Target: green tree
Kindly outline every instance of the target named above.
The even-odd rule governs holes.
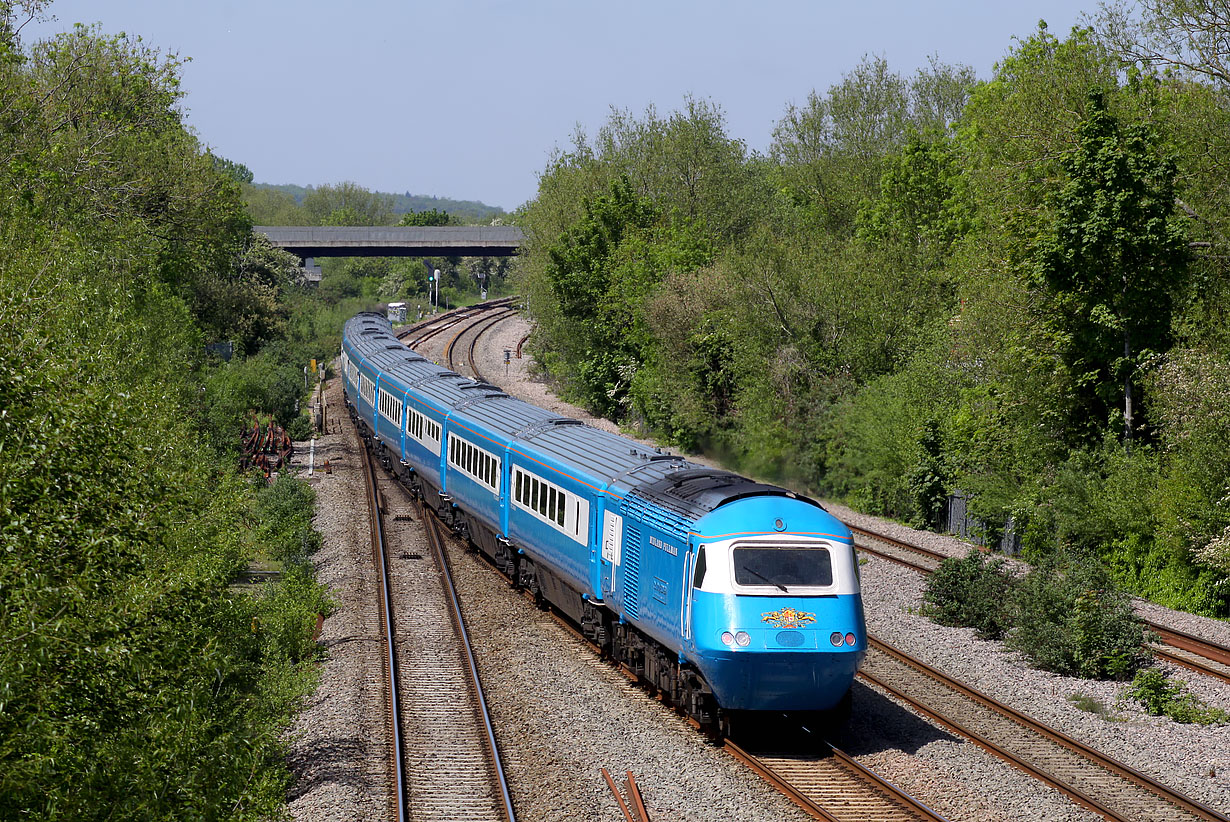
[[[1161,154],[1156,139],[1145,126],[1124,126],[1107,110],[1103,93],[1092,92],[1087,115],[1079,130],[1080,144],[1061,161],[1069,180],[1053,198],[1054,221],[1037,246],[1035,277],[1050,299],[1056,323],[1066,337],[1065,358],[1083,392],[1074,422],[1104,420],[1112,396],[1122,396],[1123,434],[1128,441],[1133,437],[1139,406],[1133,404],[1141,356],[1167,350],[1171,341],[1171,320],[1176,299],[1184,287],[1187,263],[1186,242],[1177,221],[1173,220],[1175,161]]]
[[[240,183],[249,184],[253,183],[253,174],[247,166],[211,153],[209,154],[215,169],[224,175],[231,178]]]
[[[899,151],[911,133],[945,131],[962,109],[974,76],[967,67],[951,67],[933,60],[929,71],[921,71],[911,81],[891,70],[886,60],[868,57],[823,95],[813,90],[804,106],[790,105],[775,129],[771,154],[780,167],[784,187],[796,199],[814,211],[815,217],[831,229],[844,232],[852,229],[854,217],[864,200],[875,195],[885,160]]]
[[[287,226],[306,225],[311,222],[305,210],[297,203],[292,195],[272,188],[249,185],[244,185],[243,190],[243,200],[253,225]]]
[[[1118,2],[1104,5],[1098,18],[1098,32],[1118,47],[1126,59],[1149,68],[1161,67],[1208,78],[1225,87],[1230,86],[1230,17],[1222,0],[1138,0],[1132,3]]]
[[[445,211],[439,211],[433,208],[429,210],[409,212],[403,215],[397,224],[401,226],[445,226],[450,224],[449,214]]]
[[[337,184],[327,184],[308,190],[303,201],[303,207],[311,224],[318,225],[370,225],[375,226],[388,225],[393,222],[393,196],[372,191],[351,181],[344,181]]]

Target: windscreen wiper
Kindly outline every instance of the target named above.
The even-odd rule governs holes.
[[[775,586],[784,592],[789,593],[788,589],[783,585],[781,583],[775,582],[747,566],[742,564],[741,568],[764,582]]]

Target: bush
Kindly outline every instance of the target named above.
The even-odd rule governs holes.
[[[270,558],[283,562],[302,561],[320,546],[320,535],[312,527],[315,493],[307,483],[283,472],[273,484],[258,493],[255,515],[260,519],[255,535],[259,550],[265,551]]]
[[[299,442],[311,439],[315,433],[315,429],[312,420],[307,416],[303,414],[298,414],[292,418],[285,428],[287,435],[294,441]]]
[[[265,585],[257,604],[257,626],[267,655],[285,659],[293,663],[315,658],[320,650],[313,638],[317,615],[326,616],[333,610],[333,604],[328,595],[326,586],[314,580],[311,567],[305,563],[295,562],[286,565],[279,581]]]
[[[1144,662],[1143,629],[1133,611],[1129,595],[1115,586],[1107,569],[1096,561],[1072,558],[1052,557],[1035,566],[1017,588],[1018,627],[1009,637],[1009,645],[1024,653],[1035,667],[1061,674],[1097,679],[1126,679]]]
[[[924,592],[924,613],[940,624],[973,628],[981,639],[1001,639],[1013,625],[1014,611],[1012,600],[1014,581],[1004,570],[1005,560],[999,557],[986,562],[985,554],[972,549],[964,559],[951,558],[943,561],[937,571],[928,578]]]
[[[1230,723],[1230,714],[1220,709],[1208,705],[1187,691],[1181,681],[1167,678],[1157,668],[1149,668],[1139,672],[1126,692],[1126,696],[1139,702],[1150,716],[1167,716],[1178,722],[1205,725]]]

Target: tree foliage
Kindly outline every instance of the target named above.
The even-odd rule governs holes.
[[[132,37],[106,37],[87,27],[25,49],[14,38],[17,8],[38,10],[39,4],[0,3],[0,337],[6,354],[0,364],[0,632],[7,638],[0,652],[0,818],[270,818],[280,812],[288,779],[282,738],[297,701],[310,685],[303,631],[261,629],[326,607],[310,575],[281,590],[277,604],[230,591],[232,577],[261,546],[248,537],[255,495],[224,449],[233,428],[213,438],[203,342],[221,337],[261,346],[283,332],[279,294],[293,291],[284,257],[250,240],[234,169],[221,169],[182,123],[177,59],[154,52]]]
[[[1053,223],[1038,240],[1035,277],[1052,302],[1053,320],[1063,340],[1063,359],[1085,396],[1073,413],[1076,428],[1083,422],[1101,427],[1116,394],[1120,395],[1124,434],[1130,440],[1139,410],[1132,407],[1133,387],[1142,355],[1165,352],[1170,345],[1173,308],[1185,285],[1187,246],[1180,226],[1171,217],[1174,207],[1175,160],[1159,155],[1156,142],[1142,126],[1123,128],[1107,109],[1103,92],[1091,92],[1087,116],[1078,129],[1080,142],[1061,162],[1068,179],[1052,198]]]
[[[863,508],[918,523],[936,523],[946,494],[960,490],[990,540],[1011,522],[1024,552],[1037,559],[1062,550],[1100,555],[1115,578],[1142,593],[1209,613],[1230,613],[1227,544],[1220,429],[1230,429],[1216,396],[1216,357],[1230,358],[1230,192],[1226,188],[1230,110],[1215,72],[1219,23],[1202,12],[1182,19],[1146,14],[1148,24],[1201,45],[1206,72],[1157,72],[1101,24],[1057,36],[1044,25],[1013,42],[988,79],[936,60],[912,77],[896,72],[882,59],[866,58],[838,83],[786,107],[766,156],[728,137],[717,105],[689,98],[673,113],[615,111],[592,139],[579,132],[541,173],[538,195],[517,217],[528,232],[518,282],[538,326],[532,343],[540,364],[591,407],[689,448],[703,448],[746,470],[841,497]],[[1208,420],[1188,420],[1170,393],[1212,411]],[[1155,9],[1204,8],[1160,0]]]
[[[358,184],[350,181],[345,181],[335,184],[326,184],[308,190],[303,200],[303,208],[310,225],[367,225],[376,226],[393,224],[393,198],[389,195],[373,192]]]

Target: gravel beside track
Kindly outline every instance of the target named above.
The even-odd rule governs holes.
[[[454,549],[454,567],[521,820],[615,819],[620,813],[598,769],[635,772],[654,822],[677,819],[789,820],[809,818],[624,679],[547,616],[510,591],[499,576],[475,555]],[[978,640],[970,630],[941,627],[918,615],[923,582],[916,572],[873,558],[861,567],[869,630],[939,668],[1225,813],[1230,812],[1230,728],[1198,728],[1151,717],[1119,701],[1123,684],[1089,682],[1036,671],[997,643]],[[361,591],[375,588],[360,495],[357,455],[316,479],[319,527],[325,539],[315,563],[342,607],[326,622],[322,640],[329,652],[322,685],[298,723],[292,764],[300,778],[292,792],[291,813],[299,820],[384,818],[382,773],[385,748],[375,607],[362,605]],[[910,712],[866,684],[855,683],[852,722],[835,743],[952,820],[1015,819],[1084,820],[1097,818],[1029,777]],[[511,360],[506,377],[502,350],[514,350],[529,328],[519,317],[496,324],[475,353],[485,377],[516,397],[615,432],[613,423],[594,419],[552,397],[547,384],[528,375],[529,358]],[[828,505],[838,517],[958,555],[969,548],[955,539],[920,532]],[[1228,625],[1159,609],[1158,621],[1215,639],[1230,640]],[[1189,671],[1166,668],[1202,698],[1230,711],[1230,690]],[[341,434],[317,442],[317,460],[351,429],[342,415],[339,382],[331,380],[330,411]],[[1105,716],[1076,709],[1067,698],[1075,693],[1095,698],[1108,708]]]
[[[340,381],[333,379],[327,392],[331,432],[316,440],[315,474],[307,478],[317,493],[315,526],[322,536],[322,545],[313,558],[319,580],[328,585],[338,610],[325,620],[320,642],[327,655],[323,666],[321,684],[294,725],[290,764],[297,777],[289,795],[292,818],[317,822],[364,822],[389,819],[387,800],[389,777],[383,657],[383,636],[377,603],[378,575],[372,560],[358,440],[343,413]],[[293,466],[305,477],[309,455],[309,443],[297,443]],[[333,472],[327,475],[321,467],[328,458]]]

